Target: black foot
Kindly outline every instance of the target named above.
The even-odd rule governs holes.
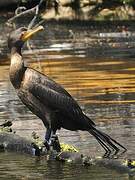
[[[48,152],[50,150],[50,146],[48,142],[47,141],[46,139],[44,142],[44,144]]]
[[[58,137],[57,135],[52,135],[51,140],[51,144],[49,145],[53,147],[53,150],[57,150],[55,151],[59,152],[61,151],[61,149]]]

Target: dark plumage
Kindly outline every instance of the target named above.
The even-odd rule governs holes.
[[[46,140],[49,141],[51,135],[56,133],[57,129],[64,128],[70,130],[85,130],[94,136],[103,148],[105,149],[107,156],[115,149],[115,155],[119,150],[119,146],[125,150],[127,150],[123,146],[106,134],[96,129],[95,123],[86,116],[81,109],[77,103],[67,91],[60,85],[45,75],[33,69],[24,66],[24,64],[21,53],[21,49],[25,41],[32,36],[35,32],[28,36],[28,32],[26,28],[21,28],[10,34],[8,41],[8,45],[11,51],[10,79],[13,85],[16,90],[19,97],[24,104],[36,115],[42,120],[44,124],[47,129],[46,136]]]

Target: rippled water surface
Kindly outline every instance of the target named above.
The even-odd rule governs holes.
[[[99,26],[86,25],[48,24],[45,27],[45,31],[41,33],[29,43],[33,50],[24,50],[24,59],[26,64],[46,74],[51,77],[69,91],[78,102],[86,114],[94,120],[101,130],[107,133],[120,142],[128,149],[127,153],[122,158],[135,158],[135,71],[135,55],[134,51],[135,47],[135,33],[131,27],[128,32],[122,31],[122,27],[111,27],[107,29]],[[113,180],[124,180],[128,179],[128,174],[120,174],[115,171],[96,166],[87,168],[80,165],[75,165],[63,164],[56,162],[37,161],[34,157],[32,157],[7,153],[0,153],[0,179],[64,179],[79,179],[84,180],[88,179]],[[10,62],[9,62],[8,58],[1,57],[0,72],[0,122],[2,122],[6,119],[13,120],[13,129],[22,136],[29,138],[33,130],[39,133],[42,138],[44,135],[45,129],[41,121],[31,113],[28,110],[21,102],[16,95],[15,91],[9,81],[8,71]],[[72,144],[78,148],[81,152],[91,156],[95,156],[102,155],[104,152],[93,137],[86,132],[73,132],[61,129],[58,133],[61,142]],[[1,51],[7,52],[6,46],[4,44]],[[3,38],[1,35],[1,41],[5,42]],[[3,25],[1,25],[0,29],[3,30]]]

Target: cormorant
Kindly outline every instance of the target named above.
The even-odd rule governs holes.
[[[91,119],[87,117],[81,109],[78,104],[68,92],[60,85],[47,76],[31,68],[25,66],[21,51],[23,44],[35,34],[39,31],[43,29],[42,25],[27,31],[27,28],[20,28],[16,30],[11,33],[8,39],[8,46],[11,51],[10,77],[11,82],[16,90],[18,96],[21,100],[29,109],[33,113],[39,117],[43,122],[47,129],[45,138],[48,143],[52,136],[53,137],[58,129],[63,128],[74,131],[79,130],[87,131],[94,136],[99,143],[104,149],[107,157],[112,154],[116,154],[120,151],[120,147],[126,151],[126,148],[119,143],[108,135],[101,131],[97,129],[95,123]]]

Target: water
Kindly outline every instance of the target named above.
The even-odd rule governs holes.
[[[114,31],[119,32],[121,31],[122,27],[109,27],[108,29],[98,26],[86,25],[56,24],[49,23],[45,25],[45,31],[34,37],[30,43],[34,51],[28,51],[25,47],[24,55],[25,63],[30,66],[46,74],[51,77],[69,91],[78,102],[86,114],[94,120],[99,128],[123,144],[128,150],[126,154],[124,154],[122,158],[135,158],[135,119],[135,81],[135,56],[134,52],[135,44],[135,35],[132,26],[129,29],[128,36],[125,32],[114,34]],[[103,180],[107,179],[114,180],[124,180],[128,179],[128,174],[121,174],[112,170],[96,166],[86,168],[78,164],[63,164],[56,162],[46,162],[45,160],[39,161],[36,158],[12,153],[0,153],[0,179],[58,179],[84,179]],[[13,130],[22,136],[30,138],[32,131],[36,131],[43,139],[45,129],[41,121],[28,110],[21,102],[16,95],[15,91],[9,81],[8,70],[9,72],[9,59],[1,57],[0,72],[0,122],[6,120],[13,120]],[[104,151],[98,144],[95,139],[86,132],[73,132],[61,129],[58,133],[61,142],[72,144],[78,148],[81,152],[91,156],[103,155]],[[8,52],[4,44],[3,46],[4,52]],[[3,30],[3,25],[0,29]]]
[[[10,180],[15,179],[20,179],[41,180],[43,179],[48,180],[55,180],[68,179],[73,180],[77,179],[81,180],[81,179],[85,180],[89,179],[98,180],[98,179],[105,180],[119,180],[128,179],[128,177],[125,173],[120,175],[116,172],[109,169],[107,170],[103,167],[84,167],[78,164],[67,164],[51,161],[53,162],[40,161],[36,161],[35,158],[32,158],[21,155],[22,156],[11,154],[5,154],[1,157],[0,155],[0,159],[1,163],[0,165],[1,179],[6,179]]]

